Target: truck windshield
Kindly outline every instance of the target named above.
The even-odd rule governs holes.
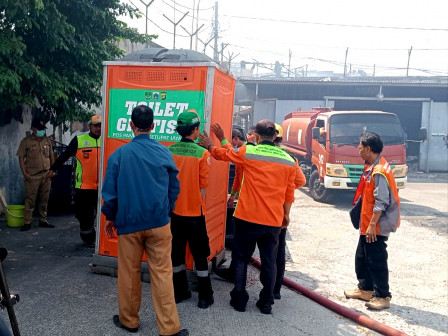
[[[396,115],[381,114],[343,114],[332,116],[330,122],[330,142],[337,144],[358,145],[359,141],[360,135],[366,132],[373,132],[380,135],[385,145],[402,144],[404,143],[404,138],[402,128],[398,118]]]

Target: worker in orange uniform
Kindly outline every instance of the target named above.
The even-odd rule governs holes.
[[[279,148],[275,147],[273,142],[275,135],[275,126],[273,122],[268,120],[261,120],[256,126],[257,146],[247,144],[235,150],[215,147],[209,137],[205,133],[201,138],[201,144],[210,151],[212,156],[217,159],[242,165],[244,173],[244,179],[240,191],[240,196],[235,212],[235,234],[233,254],[235,285],[230,294],[231,298],[230,304],[237,311],[245,311],[249,296],[246,290],[247,270],[247,265],[257,245],[260,252],[260,257],[262,262],[260,279],[263,286],[256,304],[262,314],[271,314],[274,301],[273,292],[276,274],[276,260],[279,236],[281,228],[289,226],[289,213],[294,197],[295,162],[289,155]]]
[[[47,180],[51,180],[54,176],[54,174],[71,156],[75,156],[76,161],[75,176],[75,216],[78,220],[80,224],[80,236],[83,241],[84,245],[91,248],[95,247],[96,234],[95,227],[95,223],[97,215],[98,197],[98,187],[100,175],[99,171],[101,150],[101,116],[97,115],[93,115],[89,123],[89,133],[76,136],[72,139],[65,151],[61,154],[51,166],[46,176]]]
[[[179,142],[168,147],[172,154],[176,165],[179,171],[180,192],[171,216],[172,248],[173,281],[176,304],[191,297],[186,274],[185,256],[187,241],[194,259],[198,284],[198,307],[205,309],[214,303],[213,292],[209,273],[207,257],[211,254],[205,219],[205,189],[208,185],[209,168],[211,159],[208,151],[194,142],[198,137],[200,133],[199,127],[200,123],[199,117],[196,111],[192,109],[180,114],[177,121],[177,131],[182,137]]]
[[[366,305],[368,309],[381,310],[390,307],[391,294],[389,290],[389,279],[387,246],[386,242],[391,232],[395,232],[400,224],[400,202],[392,168],[382,155],[383,143],[379,135],[375,133],[366,133],[361,136],[358,148],[360,155],[365,162],[365,168],[356,191],[353,203],[361,201],[361,208],[359,222],[360,235],[355,256],[355,269],[358,281],[357,289],[344,291],[345,297],[367,301]]]
[[[279,243],[277,256],[276,260],[277,270],[277,274],[273,294],[275,299],[281,299],[280,291],[283,283],[283,279],[285,270],[286,258],[286,234],[287,228],[282,228],[279,237]],[[296,175],[294,180],[295,188],[299,188],[303,186],[306,182],[306,178],[299,166],[297,160],[295,160]],[[276,133],[276,137],[274,140],[274,144],[280,148],[282,141],[283,129],[279,124],[275,123]]]

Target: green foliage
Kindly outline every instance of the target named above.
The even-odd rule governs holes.
[[[113,60],[122,56],[124,52],[116,44],[121,39],[128,39],[134,42],[145,42],[157,36],[142,35],[119,20],[119,16],[128,15],[132,18],[140,16],[137,10],[117,0],[1,0],[0,8],[0,125],[10,122],[11,118],[20,116],[21,106],[26,103],[32,107],[40,107],[41,112],[56,125],[72,120],[87,120],[91,114],[92,106],[101,105],[102,62]]]

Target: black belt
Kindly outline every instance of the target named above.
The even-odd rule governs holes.
[[[33,176],[43,173],[50,171],[47,169],[43,169],[45,170],[42,170],[33,174],[30,175]]]

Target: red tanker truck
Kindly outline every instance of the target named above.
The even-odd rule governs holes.
[[[298,160],[303,171],[308,178],[310,193],[314,200],[321,202],[325,202],[335,190],[351,190],[356,189],[364,167],[364,163],[359,154],[358,148],[360,135],[365,132],[373,132],[380,135],[384,144],[382,155],[386,158],[392,167],[398,189],[404,188],[407,182],[407,173],[405,140],[401,124],[397,116],[392,113],[376,111],[334,111],[329,108],[314,108],[310,111],[295,111],[286,115],[282,124],[283,132],[283,143],[285,150]]]

